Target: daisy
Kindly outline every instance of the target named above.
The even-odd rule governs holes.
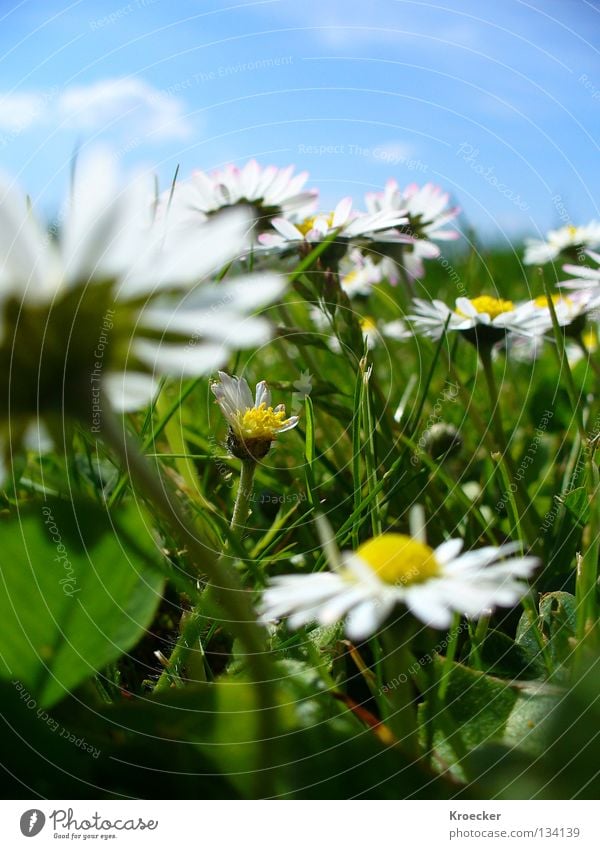
[[[394,228],[407,222],[406,217],[398,212],[385,210],[373,213],[360,213],[352,210],[352,198],[346,197],[340,201],[333,212],[317,214],[295,223],[283,217],[273,219],[272,226],[276,232],[262,234],[258,240],[267,248],[283,248],[299,244],[313,244],[321,241],[337,232],[336,241],[346,245],[356,242],[373,240],[398,242],[404,239]]]
[[[368,212],[375,212],[386,210],[402,211],[408,218],[408,230],[416,239],[439,240],[454,240],[459,238],[459,232],[452,229],[444,229],[447,224],[455,219],[460,213],[460,207],[448,208],[449,194],[436,185],[429,183],[421,187],[414,183],[401,190],[394,179],[389,179],[382,193],[368,193],[365,199]]]
[[[556,294],[552,296],[552,302],[558,325],[565,328],[577,332],[582,330],[587,316],[594,305],[595,299],[591,292],[574,292],[570,295]],[[541,295],[520,307],[524,313],[528,308],[537,316],[540,323],[538,327],[538,332],[545,332],[544,324],[549,331],[552,327],[552,318],[548,304],[547,295]]]
[[[600,254],[590,250],[585,252],[589,258],[593,260],[596,264],[595,268],[583,265],[565,264],[562,269],[575,277],[558,285],[566,289],[590,291],[596,294],[600,294]]]
[[[72,415],[97,433],[102,410],[130,411],[146,405],[157,391],[157,378],[162,375],[199,375],[209,373],[226,361],[231,351],[262,343],[270,336],[270,326],[262,319],[251,316],[255,309],[275,299],[283,289],[283,281],[273,274],[215,283],[208,278],[243,250],[248,220],[242,210],[216,217],[192,233],[183,230],[170,239],[171,249],[163,249],[164,232],[151,221],[152,182],[141,178],[118,191],[115,161],[99,151],[79,161],[69,200],[62,213],[58,239],[50,238],[24,199],[7,184],[0,185],[0,380],[2,384],[2,418],[9,419],[16,448],[31,419],[37,427],[45,416]]]
[[[600,222],[592,221],[587,225],[578,227],[569,225],[548,232],[545,240],[527,239],[523,263],[541,265],[552,261],[562,254],[568,254],[574,256],[588,248],[600,248]]]
[[[428,302],[417,298],[413,299],[414,313],[406,317],[411,321],[416,332],[438,340],[446,328],[449,331],[460,331],[468,339],[477,343],[484,342],[492,344],[503,339],[508,331],[523,335],[534,335],[547,329],[546,317],[541,311],[537,312],[529,307],[524,309],[522,305],[516,305],[509,300],[484,295],[471,299],[462,297],[456,299],[456,307],[452,309],[438,299]]]
[[[369,255],[365,255],[357,248],[353,248],[341,261],[339,267],[340,286],[350,299],[356,296],[367,296],[371,293],[373,286],[382,281],[382,272],[380,264],[376,264]]]
[[[401,341],[409,338],[413,335],[401,318],[391,322],[385,322],[368,315],[358,316],[358,323],[366,349],[370,351],[379,345],[383,337]],[[328,333],[327,343],[331,350],[337,353],[342,350],[342,346],[334,331],[331,317],[324,307],[312,306],[309,311],[312,321],[319,330]]]
[[[520,545],[512,543],[498,547],[491,546],[461,554],[464,542],[459,539],[449,540],[434,549],[418,539],[398,533],[384,533],[365,542],[354,552],[343,553],[330,571],[304,575],[286,575],[273,578],[263,597],[259,613],[267,623],[287,616],[289,628],[295,629],[314,621],[325,627],[345,618],[345,630],[350,640],[363,640],[378,631],[399,603],[425,624],[442,630],[450,627],[454,612],[476,619],[498,606],[512,607],[528,590],[523,580],[530,576],[539,563],[536,557],[511,557]]]
[[[255,231],[259,232],[270,229],[272,219],[283,217],[292,220],[303,220],[314,208],[317,201],[318,190],[306,190],[304,186],[308,178],[308,171],[294,175],[294,166],[279,168],[272,166],[262,167],[254,159],[241,168],[231,164],[222,169],[209,173],[196,170],[188,182],[176,183],[173,193],[167,191],[160,200],[159,216],[167,216],[174,226],[196,225],[220,210],[233,207],[244,207],[255,220]]]
[[[246,379],[234,377],[219,371],[219,381],[212,384],[211,389],[223,414],[229,425],[227,445],[233,456],[243,460],[258,460],[266,456],[274,439],[281,433],[292,429],[298,424],[299,416],[286,417],[285,406],[281,404],[273,408],[270,391],[265,381],[259,382],[256,387],[254,400]]]
[[[400,229],[406,236],[406,246],[396,260],[403,268],[410,279],[421,279],[425,273],[423,259],[437,259],[440,255],[440,248],[433,242],[438,241],[456,240],[459,236],[459,232],[453,229],[445,229],[447,224],[455,219],[460,213],[459,207],[448,207],[449,194],[433,184],[429,183],[421,187],[414,183],[401,190],[395,180],[391,179],[386,184],[383,192],[367,194],[365,200],[368,211],[373,213],[385,210],[392,211],[401,211],[407,216],[408,222]],[[387,275],[391,282],[397,282],[397,276],[389,273]]]

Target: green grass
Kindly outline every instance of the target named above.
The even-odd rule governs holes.
[[[136,588],[145,616],[122,628],[123,598],[95,614],[97,626],[119,650],[104,655],[86,644],[87,658],[74,657],[60,697],[61,668],[51,646],[39,654],[47,670],[58,673],[49,707],[58,722],[83,736],[102,753],[96,760],[70,748],[32,711],[24,711],[13,681],[19,679],[41,705],[50,685],[29,651],[12,651],[1,689],[14,728],[54,765],[43,771],[25,763],[16,735],[8,757],[15,774],[40,793],[50,795],[55,772],[69,765],[68,796],[153,795],[148,770],[165,770],[173,777],[160,793],[187,798],[221,796],[437,798],[506,796],[597,797],[598,648],[598,472],[594,452],[600,412],[597,375],[583,359],[569,369],[560,329],[535,362],[522,363],[499,351],[492,364],[509,455],[497,457],[487,385],[474,347],[450,334],[438,342],[382,340],[366,352],[357,320],[365,314],[388,322],[403,315],[409,301],[404,287],[379,286],[368,299],[352,300],[329,286],[332,348],[310,317],[324,279],[315,269],[325,244],[294,269],[284,303],[265,312],[279,329],[270,345],[239,355],[224,369],[254,382],[267,379],[276,403],[295,404],[300,427],[282,435],[256,469],[248,517],[241,534],[229,531],[241,466],[225,448],[226,427],[205,380],[163,384],[155,405],[144,414],[128,416],[127,427],[142,452],[173,489],[182,513],[208,548],[223,558],[254,603],[271,576],[327,569],[314,518],[324,515],[340,549],[354,548],[381,531],[409,532],[409,512],[415,503],[424,507],[428,543],[434,546],[451,537],[463,536],[467,548],[516,540],[543,561],[528,595],[516,609],[498,611],[477,626],[457,618],[450,635],[416,627],[351,646],[338,625],[290,632],[284,623],[262,635],[269,686],[257,683],[248,652],[210,592],[202,593],[205,572],[201,558],[178,538],[177,528],[132,481],[111,450],[92,445],[81,431],[75,434],[67,456],[29,457],[14,492],[4,495],[5,533],[14,539],[15,589],[25,570],[44,570],[53,557],[52,541],[40,537],[30,550],[18,550],[18,524],[25,509],[35,515],[45,493],[62,505],[75,505],[60,529],[67,549],[91,550],[102,533],[113,534],[122,554],[112,552],[112,568],[119,574],[139,562]],[[545,293],[537,272],[523,268],[516,253],[474,251],[449,257],[449,266],[432,260],[415,294],[452,302],[458,296],[484,293],[519,300]],[[422,439],[435,419],[456,429],[461,446],[438,457]],[[307,371],[312,379],[310,396],[298,398],[295,384]],[[145,572],[163,588],[152,604],[144,579]],[[110,757],[135,765],[109,775]],[[516,495],[509,490],[517,469],[522,470]],[[385,690],[385,683],[399,676],[408,682]],[[97,514],[117,523],[103,531]],[[578,716],[589,716],[589,742]],[[460,387],[452,398],[443,395],[449,384]],[[21,604],[44,604],[36,595]],[[12,640],[5,626],[0,643]]]

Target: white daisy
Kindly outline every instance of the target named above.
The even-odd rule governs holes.
[[[552,302],[557,321],[560,327],[568,328],[574,325],[581,329],[589,312],[593,307],[596,300],[591,292],[580,291],[567,295],[556,294],[552,296]],[[520,309],[522,314],[529,310],[537,317],[536,332],[543,333],[553,328],[552,318],[546,295],[541,295],[532,300],[521,305]]]
[[[523,262],[526,264],[532,264],[541,265],[552,261],[562,254],[576,255],[577,253],[589,248],[600,248],[600,222],[592,221],[587,225],[578,227],[569,225],[548,232],[545,240],[527,239]]]
[[[449,628],[454,612],[476,619],[497,606],[512,606],[528,591],[525,581],[539,564],[536,557],[511,557],[520,546],[512,543],[498,547],[491,546],[461,554],[463,540],[450,540],[433,549],[421,541],[402,534],[385,533],[362,544],[356,551],[342,554],[340,563],[333,564],[333,571],[302,575],[286,575],[273,578],[263,596],[260,612],[262,619],[267,622],[286,617],[290,628],[295,629],[314,621],[325,627],[345,618],[345,630],[351,640],[363,640],[379,630],[398,604],[403,604],[422,622],[435,628]]]
[[[163,249],[164,231],[151,223],[152,180],[139,178],[118,192],[115,160],[99,151],[79,161],[70,199],[62,214],[58,240],[49,237],[26,203],[7,183],[0,184],[0,312],[1,316],[0,363],[4,419],[10,411],[12,432],[19,421],[24,431],[29,418],[67,414],[89,424],[101,409],[131,410],[145,405],[156,393],[158,375],[196,375],[209,373],[226,361],[231,351],[263,342],[270,336],[270,327],[263,319],[251,317],[254,310],[275,299],[283,289],[284,281],[272,274],[217,283],[205,280],[243,250],[248,217],[242,210],[216,217],[192,233],[182,230],[170,240],[170,250]]]
[[[363,340],[367,349],[372,350],[379,345],[384,337],[400,341],[410,338],[413,334],[401,319],[390,322],[386,322],[369,315],[357,316]],[[325,308],[315,305],[310,308],[309,313],[313,322],[318,329],[327,334],[327,343],[332,351],[337,352],[342,351],[342,346],[334,331],[332,320]]]
[[[280,434],[293,428],[298,424],[299,416],[286,417],[285,406],[281,404],[273,408],[271,394],[266,382],[262,381],[257,384],[254,400],[246,379],[234,377],[219,371],[219,381],[212,384],[211,389],[229,425],[228,446],[232,454],[240,459],[262,459],[268,452],[274,439]]]
[[[245,208],[255,220],[255,232],[267,231],[273,218],[285,217],[291,220],[303,220],[314,208],[317,201],[318,190],[306,190],[304,186],[308,178],[308,171],[294,175],[294,166],[283,168],[272,166],[263,167],[253,159],[241,168],[231,164],[210,173],[195,171],[190,180],[176,183],[172,196],[170,190],[161,197],[158,216],[167,216],[172,225],[196,225],[220,210],[237,206]]]
[[[434,184],[428,183],[423,186],[414,183],[401,190],[394,179],[389,179],[382,193],[367,193],[366,198],[367,211],[374,212],[385,210],[400,210],[408,217],[408,230],[416,239],[447,240],[456,240],[459,236],[459,232],[452,229],[444,229],[446,225],[457,217],[461,211],[459,207],[448,208],[449,194]]]
[[[425,273],[423,259],[434,259],[440,257],[440,249],[433,241],[456,240],[459,236],[459,232],[453,229],[445,229],[446,225],[457,217],[461,210],[457,207],[449,207],[449,194],[433,184],[429,183],[421,187],[414,183],[401,190],[395,180],[391,179],[386,184],[383,192],[367,194],[365,200],[368,211],[374,213],[386,210],[391,212],[400,211],[407,216],[407,223],[399,229],[406,237],[406,245],[395,261],[401,265],[410,279],[421,279]],[[390,273],[389,268],[386,276],[393,282],[397,282],[397,273]]]
[[[574,290],[583,290],[592,292],[595,294],[600,294],[600,254],[590,250],[585,252],[589,258],[597,264],[595,268],[584,265],[564,264],[563,270],[570,274],[574,275],[574,277],[559,284],[561,287]]]
[[[353,242],[359,242],[372,240],[398,242],[404,239],[394,228],[406,223],[406,217],[398,212],[385,210],[373,213],[360,213],[352,210],[352,199],[348,197],[340,201],[333,212],[317,214],[297,223],[284,218],[276,218],[271,222],[276,233],[263,233],[258,240],[267,248],[284,248],[295,244],[318,243],[339,230],[336,241],[348,245]]]
[[[414,312],[406,316],[416,330],[414,331],[438,340],[446,328],[449,331],[460,331],[471,341],[493,343],[504,339],[508,330],[520,335],[534,335],[547,329],[545,316],[542,311],[537,311],[529,307],[525,308],[508,300],[483,295],[472,299],[462,297],[456,299],[456,307],[452,309],[438,299],[428,302],[417,298],[413,299]]]
[[[399,341],[403,341],[411,337],[412,333],[404,322],[400,319],[390,322],[375,319],[370,316],[362,316],[359,322],[364,341],[368,350],[374,349],[385,337]]]
[[[339,269],[340,286],[349,298],[357,296],[367,296],[371,293],[372,287],[382,281],[382,270],[380,264],[376,264],[370,256],[364,254],[357,248],[352,248],[349,252],[340,262]]]

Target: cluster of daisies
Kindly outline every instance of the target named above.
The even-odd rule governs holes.
[[[90,425],[94,412],[131,411],[150,403],[158,391],[160,378],[211,374],[226,364],[231,352],[261,345],[271,337],[272,326],[256,312],[278,300],[287,285],[281,270],[290,257],[302,258],[328,240],[320,261],[349,298],[368,296],[378,283],[411,284],[425,275],[425,261],[440,258],[439,242],[457,239],[458,208],[450,205],[449,195],[432,184],[401,187],[391,179],[381,192],[367,194],[360,210],[346,197],[331,211],[318,211],[318,192],[305,186],[309,175],[249,161],[244,167],[229,166],[211,173],[197,172],[157,198],[152,180],[142,175],[121,185],[113,159],[101,152],[81,158],[55,233],[36,219],[30,200],[8,180],[0,181],[0,369],[3,403],[0,433],[0,458],[7,458],[34,439],[39,447],[42,427],[58,439],[65,416]],[[497,606],[513,605],[523,594],[537,561],[506,545],[462,553],[463,542],[453,538],[433,550],[422,536],[385,533],[364,542],[355,552],[339,553],[330,539],[323,541],[331,569],[323,573],[281,576],[273,580],[261,600],[261,617],[270,622],[287,617],[291,628],[314,622],[329,624],[344,619],[349,637],[362,640],[381,627],[399,604],[429,626],[446,629],[455,613],[477,618]],[[556,322],[581,341],[585,319],[600,305],[600,224],[582,228],[566,227],[527,247],[525,263],[545,263],[563,257],[572,261],[563,266],[571,278],[549,302],[546,296],[518,304],[492,295],[458,298],[453,308],[438,300],[415,299],[406,320],[382,322],[363,315],[361,327],[367,349],[373,347],[381,333],[402,340],[417,332],[435,338],[456,330],[477,344],[509,344],[513,339],[542,340]],[[295,427],[299,420],[273,404],[266,382],[259,383],[253,396],[245,380],[221,372],[211,389],[229,425],[228,448],[240,461],[260,462],[278,435]],[[315,309],[312,320],[323,329],[325,309]]]

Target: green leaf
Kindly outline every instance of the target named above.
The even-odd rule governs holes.
[[[142,516],[136,508],[120,509],[117,520],[95,505],[48,500],[0,523],[2,546],[0,557],[0,673],[2,677],[23,682],[42,706],[52,705],[87,678],[131,648],[141,637],[150,623],[161,598],[164,580],[149,564],[156,563],[156,550],[149,538]]]
[[[489,673],[503,678],[518,679],[533,679],[543,676],[545,667],[537,644],[520,645],[501,632],[494,630],[489,630],[480,651],[482,662]]]
[[[573,646],[572,642],[575,636],[576,600],[574,596],[565,592],[551,592],[542,596],[539,605],[539,615],[537,623],[537,627],[547,645],[549,656],[555,669],[566,663],[571,657],[573,653]],[[534,624],[530,620],[529,616],[526,611],[521,617],[516,631],[516,643],[524,648],[532,655],[540,654],[538,645],[534,635]]]
[[[535,751],[528,746],[538,733],[535,727],[517,750],[507,744],[484,746],[469,756],[468,769],[471,777],[477,781],[478,798],[537,799],[598,799],[600,792],[600,773],[598,766],[600,751],[598,729],[600,722],[600,705],[598,679],[598,655],[588,658],[589,662],[579,678],[570,682],[568,689],[551,703],[537,705],[546,711],[540,724],[543,734]]]

